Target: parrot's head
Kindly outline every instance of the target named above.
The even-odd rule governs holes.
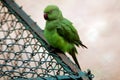
[[[52,21],[52,20],[56,20],[60,18],[62,18],[62,14],[58,7],[55,5],[49,5],[45,8],[44,12],[44,16],[45,20]]]

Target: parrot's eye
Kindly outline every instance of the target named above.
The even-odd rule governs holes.
[[[49,13],[52,13],[53,11],[54,10],[50,10]]]

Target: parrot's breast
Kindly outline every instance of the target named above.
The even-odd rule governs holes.
[[[71,48],[72,46],[73,48],[73,45],[68,43],[68,42],[63,39],[57,32],[56,30],[52,30],[52,31],[45,30],[44,33],[44,35],[46,39],[51,46],[55,48],[57,48],[64,52],[68,52]]]
[[[63,44],[63,39],[59,36],[55,30],[53,31],[54,30],[50,31],[45,30],[44,34],[46,39],[47,39],[48,43],[54,47],[57,47],[61,44],[57,44],[59,43]]]

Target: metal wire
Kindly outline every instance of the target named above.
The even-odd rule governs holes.
[[[34,78],[39,77],[43,78],[48,77],[52,77],[56,75],[68,75],[71,73],[66,72],[60,64],[55,60],[53,56],[50,55],[48,51],[44,48],[43,44],[40,43],[31,33],[28,27],[27,29],[21,22],[14,14],[15,13],[9,12],[9,11],[6,6],[3,5],[1,1],[0,2],[0,80],[6,80],[18,78]]]

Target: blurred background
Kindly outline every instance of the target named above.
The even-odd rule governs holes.
[[[120,0],[33,0],[15,0],[15,1],[19,6],[23,6],[23,10],[29,15],[30,15],[33,20],[36,21],[39,26],[43,29],[44,29],[45,25],[45,21],[43,17],[43,11],[46,6],[50,4],[53,4],[59,6],[63,14],[63,16],[73,22],[73,24],[77,30],[83,43],[89,48],[87,49],[77,48],[79,54],[77,56],[80,65],[83,71],[87,70],[88,68],[92,70],[92,72],[95,76],[94,80],[120,80],[120,63],[119,59],[120,55],[120,31]]]

